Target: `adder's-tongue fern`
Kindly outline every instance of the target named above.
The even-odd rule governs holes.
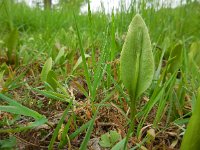
[[[129,26],[129,27],[123,48],[121,54],[120,62],[121,62],[120,66],[121,72],[121,78],[123,82],[129,93],[130,99],[131,120],[129,132],[128,132],[125,144],[125,148],[126,147],[128,138],[133,131],[134,129],[134,124],[136,108],[136,102],[141,95],[150,85],[152,81],[154,72],[154,61],[153,56],[150,39],[147,27],[141,16],[138,13],[133,19]]]

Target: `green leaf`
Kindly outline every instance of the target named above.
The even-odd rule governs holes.
[[[87,129],[93,120],[91,120],[87,122],[80,127],[68,137],[70,138],[68,139],[72,140],[78,136],[79,134]]]
[[[200,52],[199,54],[200,48],[200,41],[198,42],[193,42],[190,48],[189,56],[189,60],[190,66],[193,65],[194,65],[198,68],[200,68]]]
[[[129,93],[130,94],[136,99],[149,87],[152,81],[153,76],[154,72],[154,61],[153,56],[150,39],[146,25],[142,18],[138,13],[133,19],[130,25],[129,26],[128,32],[123,47],[121,54],[121,61],[120,59],[121,65],[121,78],[123,82],[125,87],[128,89]]]
[[[55,60],[55,63],[57,63],[61,58],[62,57],[64,56],[65,52],[64,48],[61,48]]]
[[[65,95],[55,92],[43,90],[40,90],[36,88],[33,88],[31,89],[43,95],[48,98],[51,98],[52,99],[61,101],[66,102],[70,102],[70,97],[69,99],[68,95]]]
[[[1,140],[0,141],[0,149],[3,150],[10,150],[14,149],[15,145],[16,147],[17,142],[15,137],[13,136],[9,137],[9,139]]]
[[[45,80],[46,82],[47,76],[49,72],[52,68],[52,58],[50,57],[45,63],[42,70],[41,75],[41,79],[44,83]]]
[[[74,67],[73,66],[73,71],[77,69],[77,68],[82,62],[82,57],[79,57],[79,58],[76,63]],[[85,53],[85,58],[87,58],[91,56],[87,54],[86,55]]]
[[[17,29],[13,29],[10,33],[8,39],[7,40],[7,44],[6,42],[8,50],[7,53],[8,60],[11,61],[12,54],[15,53],[13,54],[17,53],[13,51],[17,50],[16,49],[18,42],[19,38],[19,34]]]
[[[162,44],[162,51],[165,51],[164,56],[166,58],[168,58],[170,56],[171,50],[171,41],[169,37],[165,37]]]
[[[1,71],[0,72],[0,84],[3,80],[3,78],[5,70]]]
[[[108,147],[108,148],[112,146],[109,136],[110,136],[109,133],[105,133],[107,134],[103,134],[101,137],[101,141],[99,143],[101,147]]]
[[[9,113],[19,114],[32,117],[37,120],[38,119],[45,117],[43,116],[37,112],[24,106],[12,99],[8,97],[3,94],[0,93],[0,100],[2,100],[6,101],[9,105],[10,106],[0,106],[0,111],[11,112]]]
[[[126,138],[124,138],[124,139],[117,143],[111,150],[122,150],[125,142],[126,140]]]
[[[30,129],[40,126],[44,124],[48,121],[45,117],[43,117],[36,120],[37,121],[32,122],[25,126],[21,126],[17,128],[3,129],[0,128],[0,133],[15,133],[24,131]]]
[[[98,110],[97,108],[96,112],[95,112],[93,117],[90,123],[85,136],[83,142],[81,143],[80,150],[84,150],[87,149],[87,143],[89,142],[90,138],[93,128],[93,126],[95,122],[96,117],[97,117]]]
[[[54,144],[56,140],[56,136],[57,137],[59,133],[59,129],[61,129],[61,127],[66,117],[69,112],[72,102],[71,100],[71,102],[68,106],[63,113],[62,117],[61,118],[58,123],[58,124],[55,129],[51,139],[50,143],[48,147],[48,150],[52,150],[53,148],[53,144]]]
[[[56,83],[57,79],[57,76],[55,72],[51,70],[50,70],[47,76],[47,79],[46,80],[49,85],[54,89],[55,92],[58,86],[57,85],[57,81]]]
[[[114,144],[119,141],[120,137],[121,138],[120,134],[116,131],[110,131],[110,139],[112,144]]]
[[[170,66],[168,71],[171,73],[173,73],[179,69],[181,64],[182,52],[182,43],[180,42],[176,44],[172,50],[170,56],[170,57],[172,60],[173,58],[172,63]]]
[[[200,114],[199,116],[200,112],[200,87],[198,90],[198,95],[196,100],[196,104],[191,118],[190,119],[185,133],[183,139],[181,146],[181,150],[199,150],[200,148],[200,143],[199,145],[200,139]]]
[[[119,133],[116,131],[111,131],[108,133],[106,133],[101,136],[101,141],[99,143],[101,147],[108,147],[106,148],[111,147],[115,144],[115,143],[119,141],[121,137]]]

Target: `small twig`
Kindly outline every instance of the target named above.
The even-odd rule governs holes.
[[[108,123],[106,122],[100,122],[98,123],[97,124],[97,125],[102,126],[120,126],[116,124],[115,123],[109,122]]]
[[[41,139],[41,141],[45,141],[54,131],[52,131],[48,133],[45,137]]]

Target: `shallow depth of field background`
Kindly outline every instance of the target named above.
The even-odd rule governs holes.
[[[125,138],[129,127],[129,99],[127,91],[120,78],[120,55],[130,22],[135,15],[139,13],[146,23],[150,36],[155,65],[155,71],[152,84],[139,99],[136,109],[137,109],[135,131],[136,135],[129,140],[129,148],[136,149],[140,147],[148,149],[179,149],[189,120],[196,103],[198,90],[200,83],[200,2],[196,0],[179,0],[173,1],[145,0],[141,1],[135,0],[107,0],[103,1],[91,0],[52,0],[52,4],[45,3],[41,0],[24,1],[20,0],[0,0],[0,149],[52,149],[65,148],[78,149],[85,145],[90,149],[112,149]]]

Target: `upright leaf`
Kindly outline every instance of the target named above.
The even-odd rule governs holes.
[[[153,56],[150,39],[146,25],[142,18],[138,13],[133,19],[130,25],[129,26],[128,32],[123,47],[121,54],[121,77],[124,84],[133,98],[138,98],[150,85],[151,84],[154,72],[154,63]]]
[[[199,53],[200,49],[200,41],[198,42],[193,42],[190,48],[189,57],[189,64],[191,68],[193,64],[195,67],[196,65],[196,68],[200,69],[200,51]]]
[[[58,54],[55,59],[55,63],[59,62],[60,59],[64,56],[65,52],[64,46],[63,48],[61,48]]]
[[[142,18],[138,13],[133,19],[129,26],[128,32],[122,49],[120,62],[121,62],[120,66],[121,70],[121,77],[123,82],[125,86],[128,90],[130,98],[130,127],[128,131],[124,145],[124,149],[128,148],[127,147],[128,140],[131,135],[134,136],[134,125],[136,110],[136,102],[138,98],[150,85],[152,81],[154,73],[154,61],[153,56],[150,39],[146,25]]]
[[[76,63],[74,67],[73,66],[73,70],[74,72],[77,68],[82,62],[82,57],[79,57],[79,58]],[[87,54],[86,55],[85,53],[85,58],[87,58],[91,56]]]
[[[181,150],[199,150],[200,148],[200,143],[199,145],[200,139],[200,114],[199,116],[200,112],[200,87],[198,90],[198,94],[195,107],[193,112],[192,115],[192,116],[189,121],[188,126],[184,135],[183,140],[181,146]]]
[[[182,60],[181,61],[182,57],[182,43],[180,42],[178,42],[174,47],[171,52],[170,54],[170,58],[174,60],[172,60],[172,65],[171,63],[169,70],[167,70],[171,73],[173,73],[179,69],[180,69],[181,62]]]
[[[46,81],[47,77],[48,74],[52,67],[52,58],[50,57],[45,63],[42,70],[41,75],[41,79],[42,81]]]
[[[50,70],[47,75],[46,81],[54,90],[55,92],[58,86],[56,80],[57,82],[57,76],[55,72],[51,70]]]
[[[8,50],[7,53],[8,60],[10,63],[12,55],[14,55],[17,53],[15,52],[17,47],[19,36],[18,30],[17,29],[13,29],[9,34],[9,36],[7,40],[7,44],[6,42]]]

